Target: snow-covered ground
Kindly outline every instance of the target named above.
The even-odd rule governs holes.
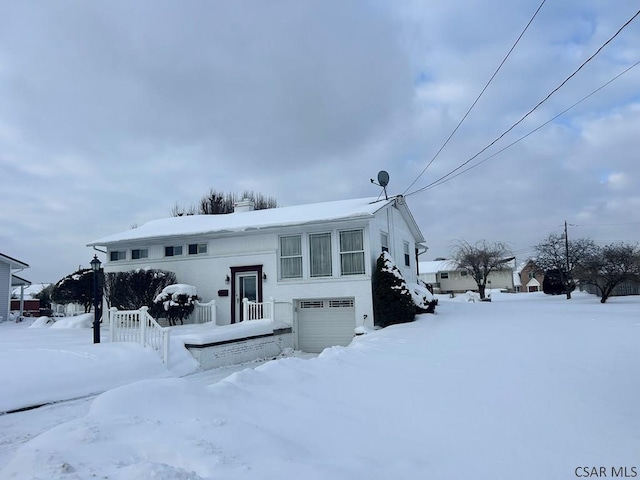
[[[466,296],[440,300],[436,315],[423,315],[411,324],[397,325],[356,338],[350,347],[331,347],[316,358],[285,358],[236,372],[221,380],[230,371],[205,373],[179,378],[151,353],[135,345],[87,345],[92,334],[85,328],[83,343],[73,340],[72,329],[63,329],[48,346],[35,342],[40,330],[0,324],[1,401],[14,395],[67,398],[80,396],[73,383],[86,383],[83,391],[91,393],[119,385],[94,398],[59,404],[25,412],[0,416],[0,448],[10,454],[0,454],[0,479],[282,479],[403,479],[569,479],[585,476],[584,467],[603,467],[610,478],[624,467],[628,477],[640,471],[640,348],[640,297],[613,298],[603,306],[596,297],[575,292],[573,300],[539,294],[492,294],[492,302],[468,302]],[[54,362],[52,351],[70,352]],[[32,432],[44,432],[16,448]],[[39,378],[36,388],[23,385]]]

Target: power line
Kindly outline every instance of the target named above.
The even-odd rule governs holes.
[[[621,226],[640,225],[640,222],[622,222],[618,223],[608,223],[590,224],[592,225],[586,224],[579,224],[573,225],[577,227],[588,228],[597,228],[604,227],[617,226]]]
[[[465,120],[477,103],[502,67],[533,21],[546,1],[547,0],[543,0],[525,27],[507,53],[484,87],[451,133],[437,152],[420,173],[403,192],[403,194],[407,192],[422,176],[439,155]]]
[[[405,195],[407,196],[430,189],[445,183],[469,171],[494,157],[523,140],[544,127],[569,111],[601,90],[627,72],[640,64],[640,60],[627,68],[593,91],[584,97],[550,119],[524,135],[487,157],[459,172],[455,175],[451,175],[455,170],[452,171],[420,189]]]
[[[583,68],[588,63],[596,56],[614,39],[618,36],[621,31],[625,28],[640,14],[640,9],[628,21],[619,28],[617,32],[602,45],[589,57],[571,74],[555,88],[543,99],[539,102],[521,118],[490,143],[470,158],[432,184],[439,182],[448,177],[469,163],[495,144],[532,114],[536,110],[561,88]],[[405,195],[406,196],[420,192],[428,188],[424,187],[415,191]]]

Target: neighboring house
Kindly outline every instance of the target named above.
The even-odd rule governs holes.
[[[346,345],[352,340],[356,326],[374,327],[371,280],[376,261],[382,250],[390,253],[407,281],[417,281],[417,253],[424,248],[424,238],[401,195],[387,200],[357,199],[261,210],[254,210],[251,201],[240,201],[232,214],[183,216],[152,221],[139,227],[91,242],[88,246],[107,248],[107,260],[104,267],[105,272],[125,271],[140,268],[164,269],[175,272],[178,282],[195,286],[202,302],[216,300],[218,325],[225,325],[242,321],[242,298],[257,302],[273,300],[288,305],[289,319],[293,316],[294,340],[297,348],[314,353],[332,345]]]
[[[18,286],[29,285],[29,282],[13,275],[13,273],[30,267],[29,265],[16,259],[0,253],[0,321],[4,321],[9,319],[11,293],[13,288]]]
[[[468,291],[477,291],[478,287],[475,281],[467,270],[457,268],[457,265],[451,260],[438,260],[434,261],[425,261],[419,262],[419,276],[425,283],[433,286],[435,293],[462,293]],[[504,270],[490,272],[488,277],[487,288],[505,289],[509,291],[514,291],[513,268],[508,268]]]
[[[514,271],[514,283],[516,286],[516,291],[521,292],[537,292],[543,290],[542,286],[544,277],[544,273],[537,266],[533,260],[528,260],[522,264]]]
[[[33,317],[40,316],[40,300],[34,297],[50,284],[32,284],[25,280],[14,275],[14,281],[12,282],[13,290],[13,297],[12,295],[10,310],[14,313],[22,311],[21,315]],[[16,281],[21,281],[24,283],[16,283]]]

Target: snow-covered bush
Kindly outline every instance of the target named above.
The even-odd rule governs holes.
[[[372,278],[374,317],[374,322],[376,326],[385,327],[394,324],[410,322],[414,320],[415,316],[415,306],[409,289],[400,271],[396,265],[393,259],[388,252],[382,252],[376,263],[376,269]]]
[[[47,316],[41,316],[37,318],[34,321],[28,328],[44,328],[49,327],[50,324],[54,323],[54,320]]]
[[[154,299],[154,303],[162,305],[170,325],[175,325],[178,320],[183,324],[184,319],[188,317],[193,311],[195,307],[195,303],[198,299],[195,286],[183,284],[174,284],[166,286],[158,296]]]
[[[407,284],[411,294],[413,302],[416,308],[416,313],[434,313],[437,301],[431,292],[424,286],[417,283],[409,283]]]

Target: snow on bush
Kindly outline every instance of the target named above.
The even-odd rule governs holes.
[[[196,287],[184,284],[174,284],[166,286],[158,296],[154,299],[154,303],[161,303],[163,304],[167,319],[171,325],[175,325],[178,319],[182,325],[185,318],[189,316],[194,310],[196,300],[198,300],[196,291]]]
[[[434,308],[435,299],[433,295],[425,286],[415,283],[407,283],[414,305],[417,307],[418,311],[432,309]]]
[[[36,319],[28,328],[44,328],[49,327],[50,324],[54,322],[50,317],[46,316],[41,316]]]
[[[68,328],[92,328],[94,319],[94,313],[88,313],[70,317],[64,317],[60,318],[51,325],[51,328],[61,329]]]

